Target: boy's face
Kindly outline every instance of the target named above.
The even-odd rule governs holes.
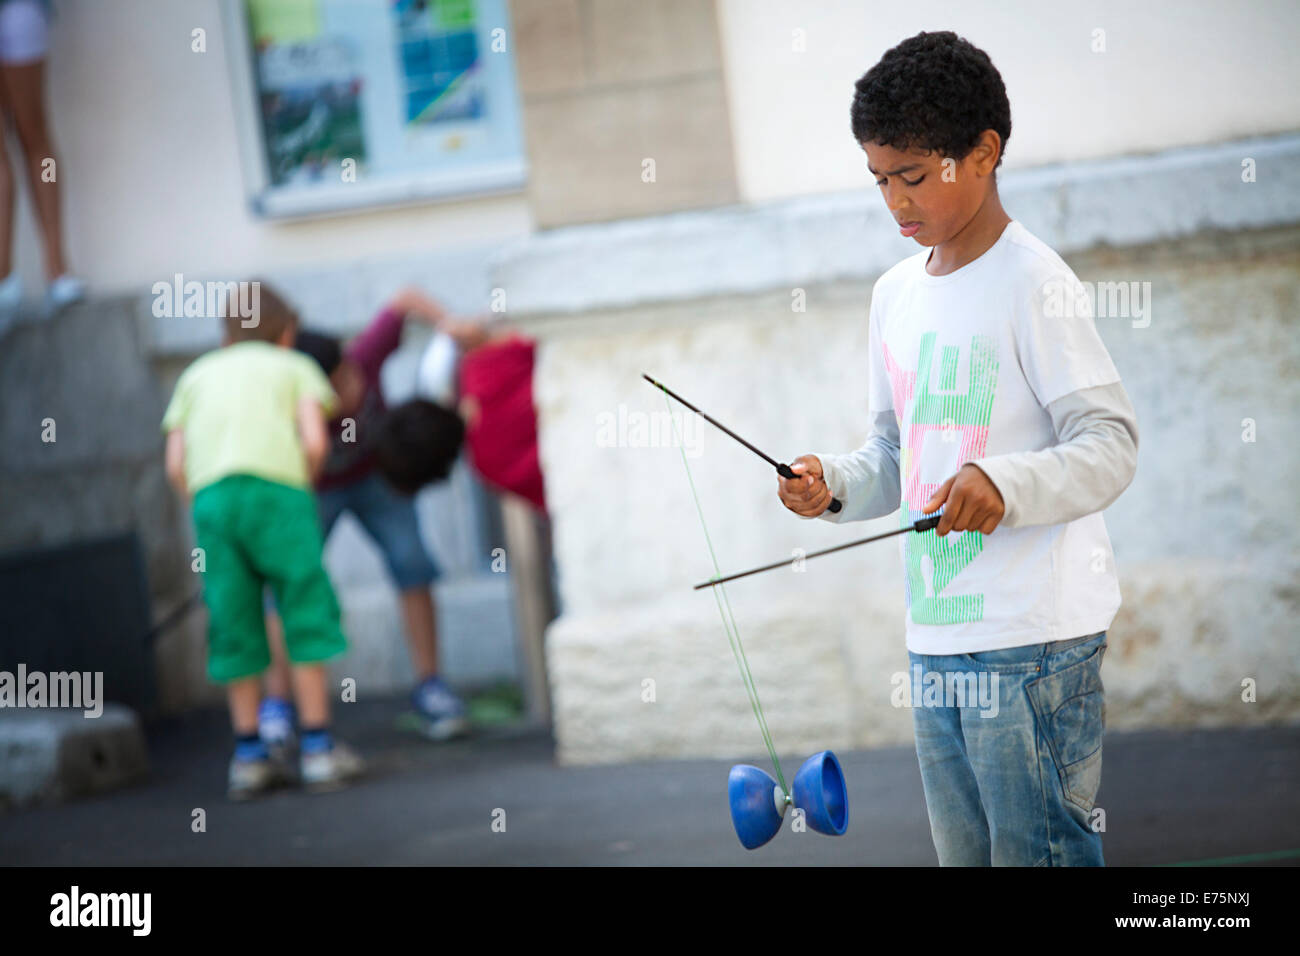
[[[901,228],[901,234],[927,247],[938,245],[951,239],[974,218],[985,198],[996,159],[996,133],[988,131],[980,143],[962,160],[942,157],[938,152],[916,149],[902,150],[872,142],[861,144],[867,156],[869,170],[874,176],[892,216]]]

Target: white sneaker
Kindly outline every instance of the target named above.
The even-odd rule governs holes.
[[[85,283],[81,279],[66,273],[59,276],[50,282],[46,295],[46,315],[50,316],[85,297]]]
[[[288,777],[282,768],[269,759],[257,760],[243,760],[233,757],[229,766],[227,798],[237,801],[247,800],[265,793],[288,782]]]
[[[18,314],[22,299],[23,292],[21,276],[16,272],[12,272],[0,281],[0,336],[10,327],[17,322]]]
[[[345,744],[335,741],[331,750],[317,753],[302,753],[300,764],[301,781],[304,788],[314,792],[320,792],[341,789],[364,772],[365,766],[361,757]]]
[[[16,309],[21,302],[23,291],[21,276],[15,271],[0,280],[0,309]]]
[[[434,740],[443,741],[465,735],[470,729],[466,706],[460,698],[438,677],[426,678],[414,691],[412,697],[416,711],[421,720],[421,733]]]

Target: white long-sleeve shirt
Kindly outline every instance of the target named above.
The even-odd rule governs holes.
[[[1138,435],[1136,416],[1122,383],[1077,390],[1051,402],[1047,408],[1059,443],[1043,450],[1011,453],[971,461],[988,475],[1002,497],[1005,511],[999,525],[1012,528],[1065,523],[1106,508],[1126,489],[1136,470]],[[828,487],[844,506],[838,514],[824,512],[820,517],[835,524],[883,517],[899,509],[901,489],[899,428],[894,411],[877,412],[868,438],[858,450],[845,454],[819,454]]]
[[[925,251],[898,264],[875,283],[870,316],[870,433],[860,449],[844,454],[817,452],[830,490],[843,504],[842,512],[819,516],[833,523],[878,518],[900,509],[900,526],[913,524],[937,487],[969,461],[981,468],[1001,493],[1006,513],[994,532],[913,533],[900,536],[908,604],[907,647],[922,655],[967,653],[1082,636],[1107,629],[1120,605],[1118,580],[1101,511],[1121,494],[1135,474],[1138,439],[1136,417],[1073,273],[1055,253],[1013,220],[995,244],[975,261],[943,277],[925,273]]]

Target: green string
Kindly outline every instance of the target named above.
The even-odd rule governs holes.
[[[724,586],[720,584],[712,588],[729,642],[741,673],[743,682],[767,749],[773,763],[783,794],[789,794],[748,663]],[[722,576],[686,456],[684,443],[678,430],[666,390],[664,396],[669,417],[676,435],[690,486],[715,571],[714,580]]]

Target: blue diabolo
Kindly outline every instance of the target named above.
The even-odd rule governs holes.
[[[848,823],[847,790],[841,767],[832,751],[824,751],[807,759],[796,774],[793,784],[793,796],[795,805],[805,811],[807,824],[816,831],[827,835],[840,836],[846,831]]]
[[[760,768],[750,765],[733,766],[729,775],[729,799],[732,818],[738,837],[746,849],[754,849],[770,841],[780,828],[788,801],[775,779]]]
[[[848,823],[847,789],[839,762],[831,751],[824,751],[807,759],[795,776],[792,795],[785,794],[774,778],[760,768],[750,765],[737,765],[730,770],[728,793],[733,824],[743,847],[752,850],[770,841],[780,829],[786,808],[792,804],[803,812],[808,826],[820,833],[839,836],[846,831]]]

